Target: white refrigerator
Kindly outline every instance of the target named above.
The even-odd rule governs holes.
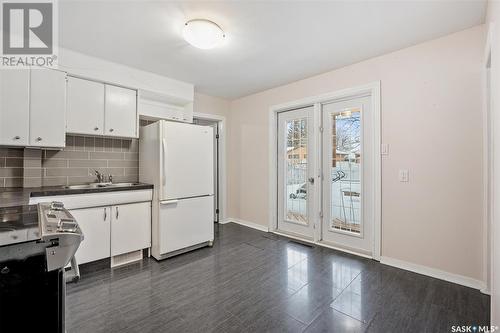
[[[214,237],[214,190],[213,131],[211,127],[161,120],[140,128],[139,153],[139,166],[140,182],[154,184],[154,192],[152,210],[152,256],[159,260],[203,246],[212,245]]]

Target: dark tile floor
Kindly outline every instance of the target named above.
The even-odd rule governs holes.
[[[82,268],[82,280],[67,287],[67,332],[320,332],[450,332],[451,325],[489,325],[489,297],[475,290],[380,264],[376,262],[324,248],[302,245],[280,236],[261,232],[231,223],[216,227],[216,240],[213,248],[205,248],[160,262],[150,259],[114,270],[94,264]]]

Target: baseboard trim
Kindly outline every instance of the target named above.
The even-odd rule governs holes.
[[[432,277],[461,285],[475,289],[477,289],[483,292],[485,286],[483,282],[472,278],[460,275],[447,272],[433,268],[408,262],[402,260],[384,256],[382,256],[380,262],[384,264],[405,270]]]
[[[248,227],[261,231],[265,232],[269,232],[269,230],[267,226],[244,220],[235,218],[226,218],[219,222],[221,224],[225,224],[233,222],[234,223]]]

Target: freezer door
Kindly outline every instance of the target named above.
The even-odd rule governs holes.
[[[213,131],[212,127],[163,121],[163,131],[162,146],[163,154],[162,195],[161,200],[179,199],[205,195],[212,195],[214,190],[213,161]]]
[[[213,196],[195,198],[179,200],[170,200],[160,202],[159,211],[160,253],[163,255],[178,250],[209,241],[213,241],[214,237],[213,206]]]

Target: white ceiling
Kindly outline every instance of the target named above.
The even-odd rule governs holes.
[[[314,75],[480,24],[484,21],[486,1],[448,1],[353,1],[293,2],[289,1],[257,2],[218,2],[198,1],[194,2],[108,1],[60,1],[60,45],[81,52],[195,84],[197,91],[231,99],[243,96]],[[218,23],[227,32],[227,41],[223,46],[210,50],[199,50],[186,43],[182,38],[183,22],[193,18],[208,18]]]

